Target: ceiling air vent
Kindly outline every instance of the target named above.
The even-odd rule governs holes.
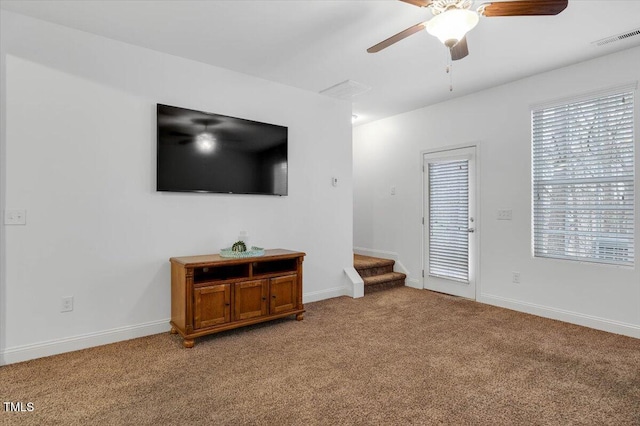
[[[347,80],[330,87],[320,91],[319,93],[325,95],[343,100],[350,100],[354,97],[368,91],[372,88],[366,85],[351,80]]]
[[[608,37],[595,41],[590,44],[598,46],[603,46],[618,41],[627,39],[631,37],[638,36],[640,35],[640,29],[635,29],[628,32]]]

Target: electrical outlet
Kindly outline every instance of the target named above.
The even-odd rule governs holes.
[[[26,225],[26,210],[20,209],[9,209],[5,210],[4,219],[4,225]]]
[[[391,195],[396,195],[396,187],[394,186],[392,186],[390,192]]]
[[[60,312],[68,312],[73,311],[73,296],[68,296],[70,297],[63,297],[61,300],[61,308]]]
[[[501,209],[497,211],[497,219],[500,220],[512,220],[512,210],[510,209]]]
[[[520,273],[518,272],[512,272],[512,283],[516,283],[516,284],[520,283]]]

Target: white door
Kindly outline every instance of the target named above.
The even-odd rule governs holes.
[[[424,154],[423,160],[424,168],[424,255],[424,268],[423,288],[472,299],[476,299],[475,279],[476,251],[475,184],[475,147],[462,148]]]

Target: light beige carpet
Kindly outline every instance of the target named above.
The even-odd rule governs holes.
[[[355,299],[345,297],[307,304],[304,322],[286,319],[198,339],[193,349],[183,349],[180,338],[167,333],[8,366],[0,367],[0,391],[3,401],[34,402],[35,411],[22,413],[0,413],[1,424],[66,425],[154,425],[183,424],[224,425],[370,425],[439,424],[466,425],[640,425],[640,340],[528,315],[426,291],[401,287]]]

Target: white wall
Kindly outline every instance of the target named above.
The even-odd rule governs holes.
[[[395,254],[409,272],[409,284],[421,287],[422,191],[421,151],[472,143],[478,145],[479,179],[479,220],[477,227],[480,240],[479,301],[624,334],[640,337],[640,197],[636,197],[636,250],[635,269],[535,258],[531,256],[530,105],[640,80],[640,47],[542,74],[453,100],[357,127],[354,132],[354,245],[370,252],[387,252]],[[497,209],[513,209],[513,221],[497,221]],[[521,272],[521,284],[512,284],[512,270]],[[637,171],[640,164],[640,146],[636,135]],[[637,122],[640,122],[640,103],[636,99]],[[639,172],[636,176],[636,193],[640,193]],[[390,196],[390,186],[396,186],[396,196]]]
[[[304,264],[304,302],[342,295],[348,291],[343,269],[352,265],[352,159],[350,105],[327,97],[2,11],[1,31],[2,73],[2,209],[27,209],[27,226],[3,226],[0,344],[0,362],[8,363],[167,330],[170,312],[170,281],[169,256],[215,253],[236,240],[241,229],[249,232],[249,243],[269,248],[285,248],[307,252]],[[156,193],[155,188],[155,112],[156,102],[289,126],[289,195],[285,197],[233,195]],[[60,313],[61,297],[74,296],[74,312]],[[331,176],[339,177],[340,187],[331,187]]]

